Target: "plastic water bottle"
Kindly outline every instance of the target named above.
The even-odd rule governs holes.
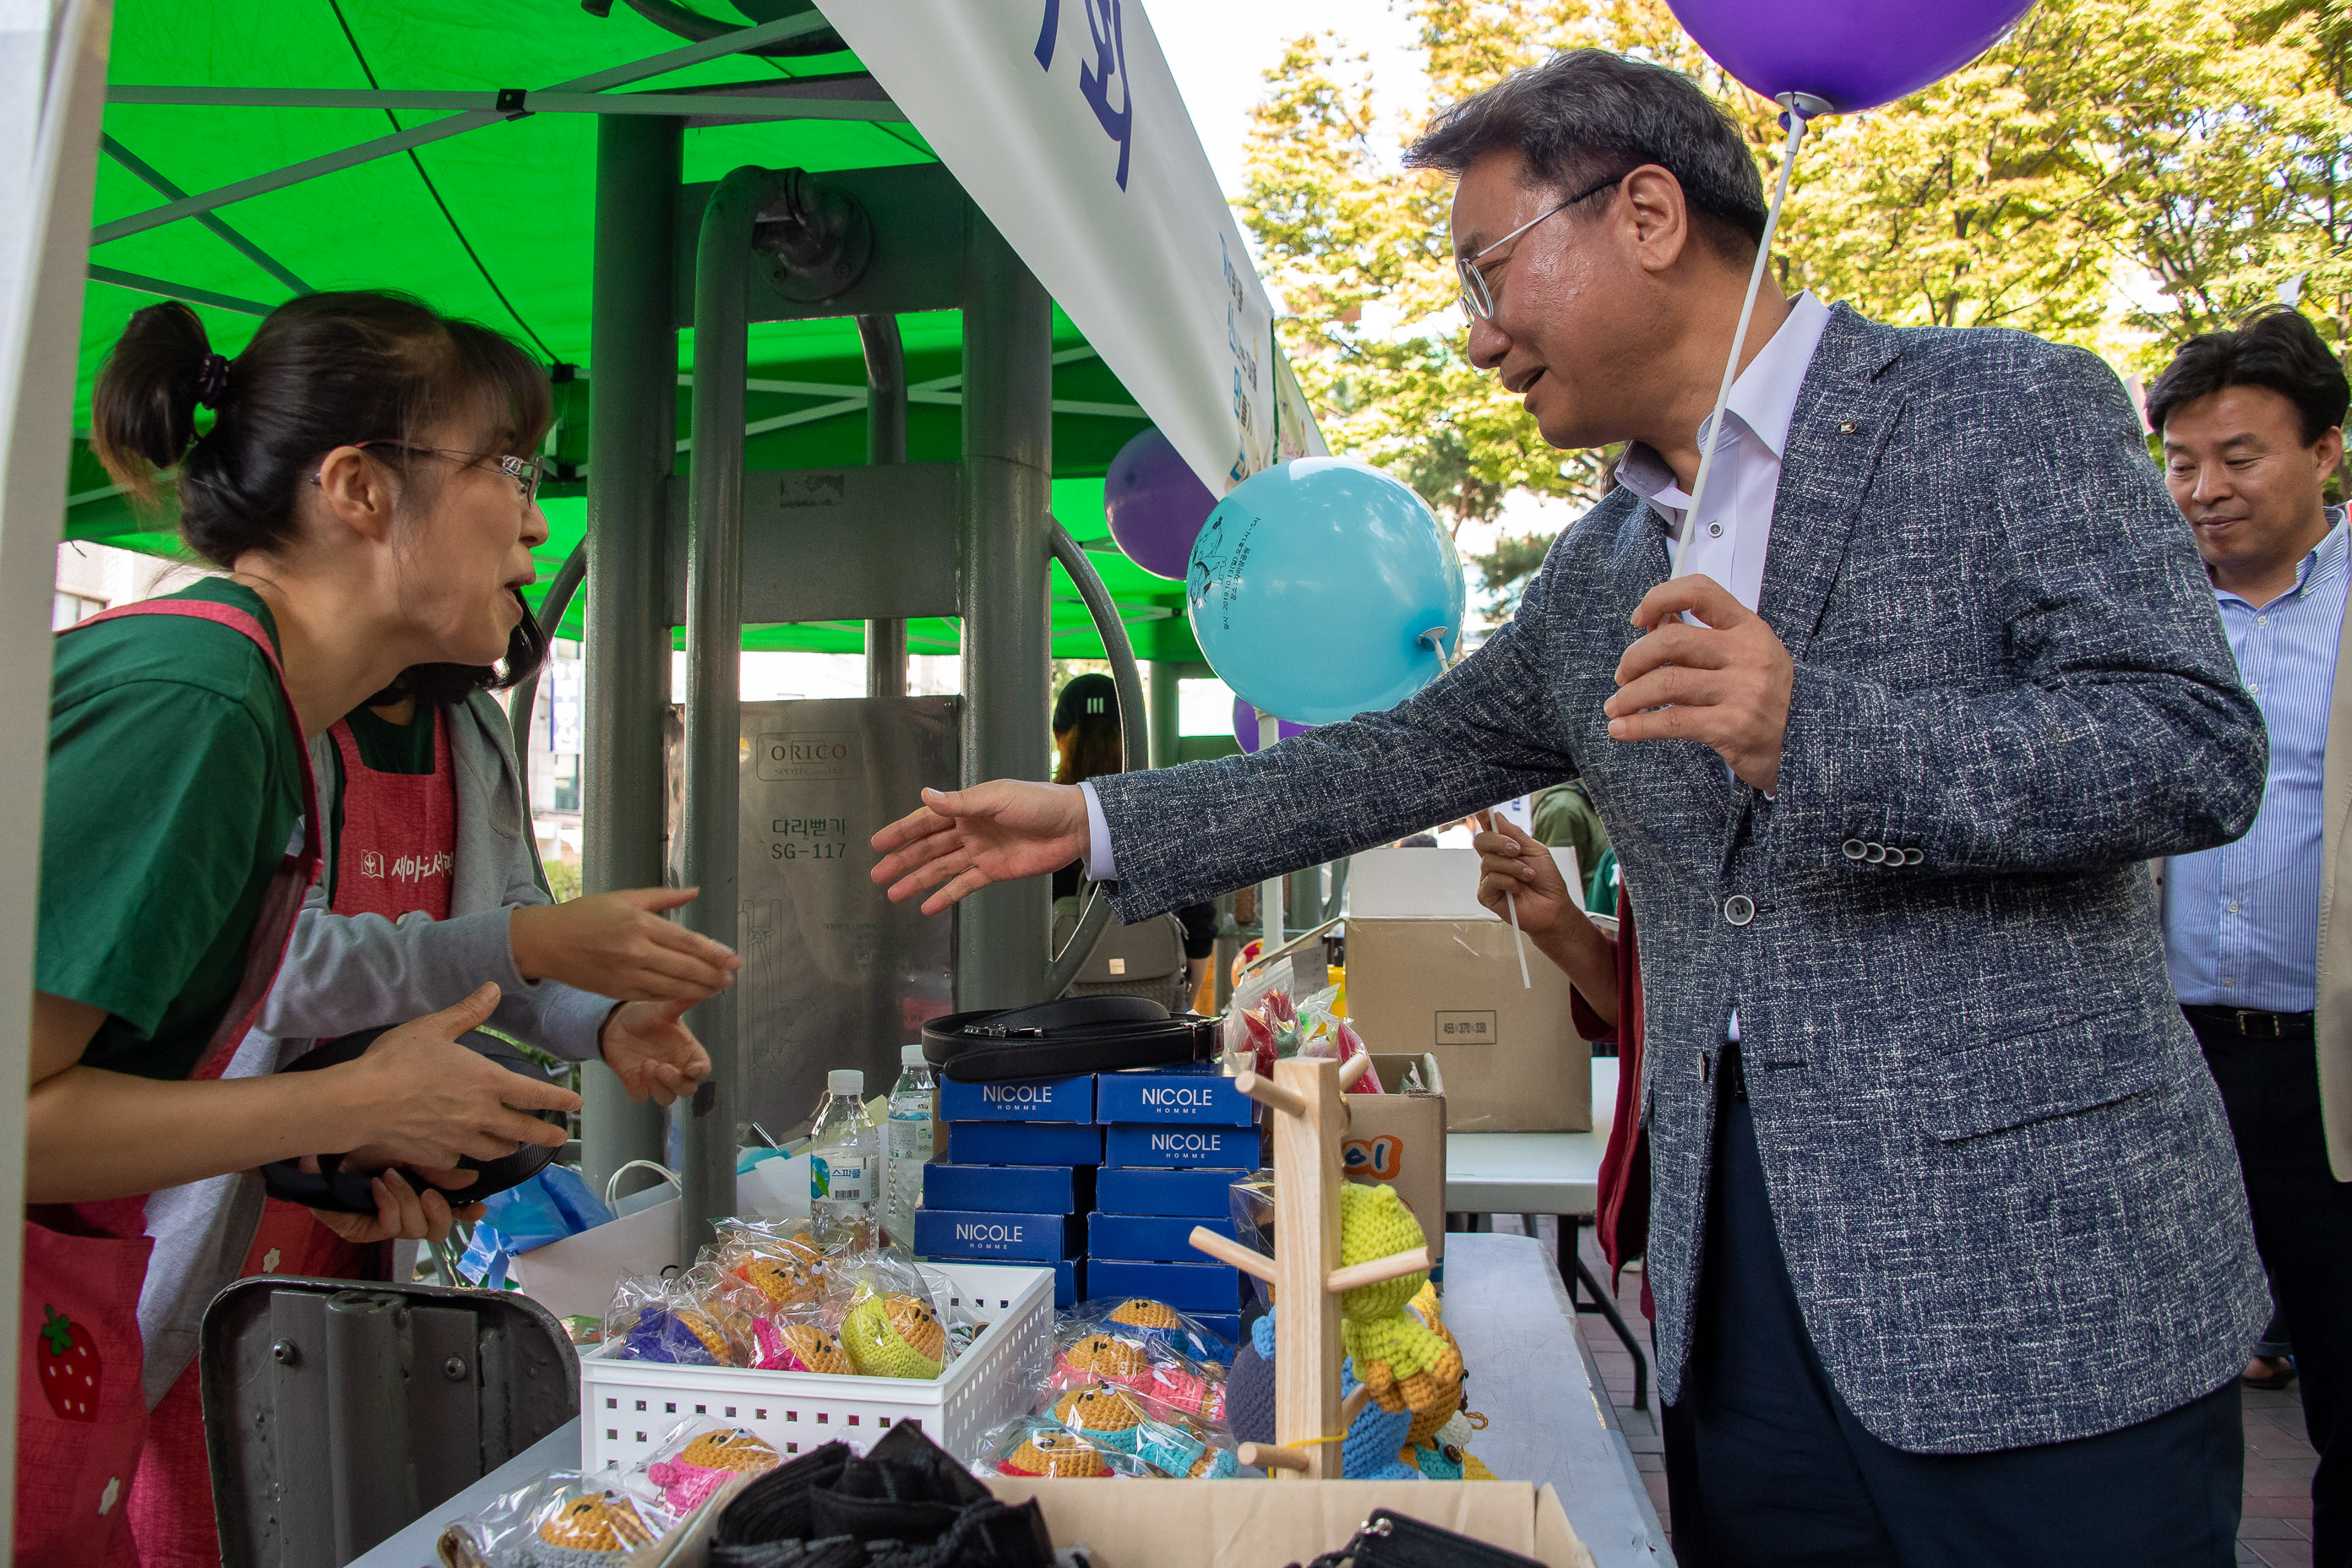
[[[812,1216],[821,1236],[830,1239],[848,1232],[861,1231],[870,1237],[876,1217],[880,1160],[878,1131],[863,1107],[863,1072],[857,1069],[835,1069],[828,1073],[828,1093],[813,1121],[809,1148]]]
[[[916,1211],[919,1208],[924,1170],[932,1154],[935,1088],[919,1044],[908,1044],[902,1048],[902,1071],[889,1096],[886,1139],[884,1223],[887,1239],[898,1246],[912,1247]]]

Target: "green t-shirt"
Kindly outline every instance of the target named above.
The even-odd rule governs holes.
[[[303,813],[301,748],[278,680],[259,648],[234,628],[182,616],[142,616],[61,635],[55,647],[44,814],[36,983],[37,989],[102,1008],[109,1014],[82,1055],[87,1065],[156,1079],[183,1079],[194,1070],[239,985],[247,941],[265,893]],[[224,579],[206,579],[170,597],[234,605],[254,616],[275,642],[274,619],[257,594]]]

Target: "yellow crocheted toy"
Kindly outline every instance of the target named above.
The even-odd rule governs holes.
[[[841,1322],[840,1343],[860,1374],[925,1379],[940,1377],[945,1359],[945,1331],[929,1307],[913,1297],[897,1293],[883,1294],[867,1288]]]
[[[1426,1270],[1418,1271],[1348,1291],[1340,1299],[1343,1346],[1374,1402],[1384,1411],[1451,1409],[1464,1369],[1458,1351],[1404,1310],[1429,1281]],[[1425,1233],[1392,1187],[1349,1183],[1342,1184],[1341,1263],[1349,1267],[1426,1246]]]

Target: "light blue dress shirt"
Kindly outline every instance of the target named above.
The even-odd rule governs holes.
[[[2322,868],[2324,759],[2347,584],[2347,534],[2343,508],[2333,508],[2330,531],[2299,565],[2294,587],[2260,608],[2228,592],[2216,590],[2221,618],[2242,679],[2264,715],[2269,735],[2269,774],[2262,805],[2251,830],[2231,844],[2167,861],[2164,931],[2171,978],[2180,1002],[2283,1012],[2305,1012],[2315,1008],[2317,928]]]

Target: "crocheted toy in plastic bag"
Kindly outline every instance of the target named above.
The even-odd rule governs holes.
[[[780,1464],[782,1457],[768,1443],[751,1431],[702,1417],[682,1425],[663,1440],[643,1469],[646,1481],[659,1491],[660,1506],[671,1515],[684,1516],[740,1475],[761,1473]]]
[[[1404,1309],[1428,1280],[1426,1269],[1352,1289],[1340,1296],[1343,1347],[1375,1402],[1386,1411],[1451,1409],[1463,1372],[1459,1351]],[[1392,1187],[1349,1183],[1342,1185],[1341,1263],[1352,1267],[1426,1245],[1425,1233]]]

